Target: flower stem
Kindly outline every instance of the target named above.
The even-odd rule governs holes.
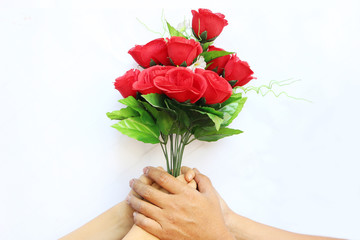
[[[181,171],[181,167],[185,146],[189,144],[189,143],[193,140],[189,141],[192,135],[189,130],[184,133],[180,134],[180,132],[175,133],[173,134],[165,135],[161,135],[163,142],[160,143],[162,150],[166,160],[167,172],[172,175],[176,177],[180,175]]]

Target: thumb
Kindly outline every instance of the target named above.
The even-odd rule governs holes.
[[[194,169],[195,173],[195,177],[194,179],[198,186],[198,188],[199,192],[204,193],[214,192],[213,191],[213,187],[211,182],[209,178],[206,176],[202,174],[196,168]]]

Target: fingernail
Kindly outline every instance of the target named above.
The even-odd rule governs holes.
[[[146,176],[149,171],[149,169],[150,168],[146,167],[143,169],[143,172]]]
[[[186,180],[189,181],[193,179],[194,178],[194,174],[189,174],[189,175],[185,177],[187,177]]]
[[[131,179],[129,182],[129,187],[130,185],[131,189],[134,183],[134,179]]]
[[[133,213],[133,217],[136,217],[137,213],[135,210]]]

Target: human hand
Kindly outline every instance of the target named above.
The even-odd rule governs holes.
[[[130,185],[134,191],[147,201],[142,200],[141,198],[130,196],[128,201],[131,206],[136,212],[134,219],[135,224],[162,240],[167,240],[200,239],[204,240],[233,239],[225,224],[221,209],[220,203],[216,192],[208,178],[197,171],[195,175],[195,181],[198,185],[198,191],[191,187],[177,180],[167,173],[152,167],[148,167],[144,169],[145,175],[154,181],[160,186],[169,192],[169,194],[162,192],[155,188],[145,184],[136,179],[130,180]]]
[[[180,174],[177,178],[180,182],[186,183],[193,188],[197,189],[197,185],[194,179],[195,175],[195,170],[191,168],[186,166],[182,166],[181,169],[181,176]],[[142,174],[139,178],[139,180],[143,183],[147,185],[150,185],[155,188],[161,191],[168,193],[167,191],[151,179],[144,174]],[[131,196],[135,195],[135,196],[139,197],[139,195],[133,190],[131,190],[129,194]],[[163,168],[159,166],[159,167],[156,168],[162,171],[165,172],[166,172]]]

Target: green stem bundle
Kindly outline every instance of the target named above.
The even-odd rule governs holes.
[[[167,135],[166,136],[162,135],[162,140],[163,140],[160,144],[167,163],[167,172],[175,177],[179,176],[181,172],[181,165],[185,147],[189,142],[191,136],[191,132],[186,132],[182,134],[178,133],[175,133]]]

